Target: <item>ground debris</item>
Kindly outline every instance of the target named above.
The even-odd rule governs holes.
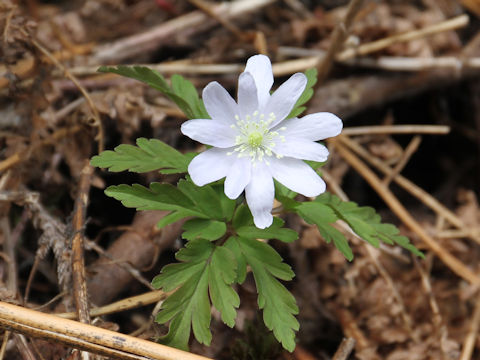
[[[396,224],[427,256],[418,260],[394,247],[369,248],[340,223],[335,226],[347,235],[356,257],[349,263],[332,244],[326,244],[317,229],[295,218],[286,222],[301,233],[299,241],[290,246],[274,243],[298,275],[290,286],[300,306],[299,348],[292,354],[283,353],[259,324],[254,282],[250,277],[238,290],[242,300],[235,328],[227,329],[215,311],[212,319],[213,343],[210,349],[195,343],[192,350],[217,359],[251,359],[255,357],[304,360],[333,358],[343,338],[355,339],[355,349],[347,359],[480,359],[480,342],[474,312],[478,305],[478,285],[466,281],[424,243],[420,235],[403,224],[339,151],[343,145],[368,164],[433,240],[473,274],[480,274],[479,139],[480,124],[478,88],[480,41],[478,5],[473,1],[384,1],[366,2],[354,17],[348,35],[332,58],[332,68],[326,81],[319,83],[307,112],[330,111],[342,117],[345,126],[353,131],[342,141],[328,143],[331,155],[324,169],[329,190],[366,206],[375,207],[386,221]],[[195,144],[185,139],[178,130],[185,117],[166,97],[134,80],[95,72],[100,65],[151,64],[165,70],[165,78],[178,71],[200,89],[214,79],[233,92],[238,71],[250,55],[268,53],[282,77],[315,65],[335,44],[332,34],[348,12],[348,0],[241,1],[254,8],[246,12],[233,1],[208,1],[209,13],[196,7],[194,1],[148,0],[1,1],[0,5],[0,289],[0,300],[50,312],[72,311],[71,219],[84,164],[103,147],[110,150],[123,143],[134,144],[138,137],[157,138],[185,152],[196,151]],[[123,183],[176,182],[179,178],[157,174],[109,173],[97,169],[91,178],[90,201],[82,230],[85,234],[86,282],[91,306],[101,306],[151,289],[151,280],[182,245],[178,222],[159,231],[154,224],[166,214],[159,212],[134,213],[102,194],[105,186]],[[151,320],[158,309],[153,305],[92,319],[92,324],[152,340],[165,330]],[[5,335],[6,359],[17,359],[39,351],[45,360],[67,357],[69,349],[55,343],[31,339],[23,345]],[[425,124],[448,126],[451,134],[367,132],[373,126],[408,125],[421,126]],[[451,28],[444,23],[467,13],[469,19]],[[436,25],[440,27],[428,36],[420,31]],[[395,39],[401,33],[411,34],[408,40]],[[14,258],[9,258],[7,249],[14,249]],[[237,9],[222,14],[222,7]],[[417,148],[408,148],[416,140]]]

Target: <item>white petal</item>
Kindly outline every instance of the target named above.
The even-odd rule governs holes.
[[[282,159],[272,158],[270,167],[273,177],[282,184],[288,188],[296,192],[309,197],[318,195],[324,192],[326,188],[325,182],[320,177],[310,166],[301,160],[290,158],[280,158]]]
[[[276,117],[276,121],[273,122],[270,127],[273,127],[288,116],[296,102],[301,95],[306,86],[307,80],[306,76],[300,72],[293,75],[276,90],[270,97],[266,105],[261,111],[268,116],[272,111]]]
[[[195,119],[184,122],[181,126],[181,132],[192,139],[205,144],[221,148],[231,147],[235,145],[235,138],[237,134],[234,129],[232,129],[228,123],[216,120],[208,119]]]
[[[262,229],[270,226],[273,221],[273,217],[271,213],[273,207],[274,193],[274,186],[273,179],[268,167],[262,163],[257,163],[255,167],[252,167],[252,171],[250,183],[245,187],[246,200],[254,220],[255,226]]]
[[[272,66],[270,60],[267,56],[263,55],[256,55],[249,58],[246,65],[245,72],[249,72],[253,76],[257,89],[259,105],[262,107],[265,105],[270,97],[270,90],[273,84],[274,79],[273,78]]]
[[[188,172],[196,185],[201,186],[218,180],[226,176],[229,171],[232,164],[231,157],[226,154],[233,149],[225,149],[211,148],[197,155],[190,163],[188,167]]]
[[[227,175],[224,186],[224,191],[227,197],[231,199],[236,199],[244,190],[247,185],[250,181],[251,177],[251,161],[249,157],[243,157],[239,158],[234,155],[230,155],[232,165]]]
[[[246,115],[252,115],[258,108],[258,103],[257,90],[255,82],[253,77],[249,72],[245,72],[240,75],[239,79],[238,90],[238,105],[240,113],[241,118],[245,119]]]
[[[210,82],[204,89],[202,95],[203,100],[207,111],[211,118],[220,121],[225,121],[229,123],[235,123],[235,115],[238,114],[238,105],[226,90],[217,82]]]
[[[325,146],[310,140],[306,140],[301,138],[292,138],[288,136],[285,136],[286,140],[285,142],[276,141],[273,151],[277,154],[298,159],[315,161],[322,162],[327,160],[329,154],[328,150]]]
[[[296,118],[288,119],[277,125],[277,128],[281,127],[285,129],[282,135],[311,140],[316,141],[336,136],[341,132],[343,125],[341,119],[331,113],[323,112],[307,115],[301,118]]]

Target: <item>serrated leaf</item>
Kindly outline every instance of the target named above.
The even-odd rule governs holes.
[[[186,172],[190,159],[172,147],[156,139],[137,138],[137,146],[125,144],[121,144],[112,151],[108,150],[101,153],[91,159],[91,165],[102,168],[108,168],[109,171],[116,172],[127,170],[131,172],[142,173],[161,169],[166,170],[170,173],[181,173]]]
[[[210,263],[209,282],[209,291],[213,306],[221,313],[222,321],[230,327],[235,326],[235,319],[237,314],[235,309],[239,307],[240,303],[240,299],[238,295],[231,286],[235,281],[237,277],[236,266],[237,266],[235,258],[231,251],[224,247],[217,247],[213,255]]]
[[[221,210],[222,210],[222,216],[226,221],[230,221],[233,217],[236,206],[236,201],[228,198],[225,194],[224,191],[224,186],[223,184],[219,184],[217,185],[213,185],[212,187],[217,193],[219,198]]]
[[[253,225],[246,225],[239,227],[236,231],[239,236],[249,238],[271,239],[275,239],[280,240],[286,242],[292,242],[298,239],[298,233],[294,230],[281,227],[284,225],[284,221],[279,218],[274,217],[272,225],[269,227],[264,229],[260,229]]]
[[[208,297],[208,268],[205,264],[200,271],[194,274],[185,284],[169,297],[165,301],[162,305],[162,309],[156,317],[156,321],[160,323],[164,323],[171,320],[169,331],[164,337],[160,338],[160,342],[166,345],[188,351],[188,343],[192,329],[197,340],[201,343],[209,345],[211,341],[210,323],[211,319]]]
[[[291,118],[296,117],[305,111],[306,107],[303,105],[310,100],[313,95],[313,87],[317,81],[317,75],[318,73],[316,68],[312,68],[305,71],[305,75],[307,78],[307,83],[305,88],[302,94],[297,101],[291,112],[287,118]]]
[[[245,281],[247,273],[247,265],[246,260],[244,256],[236,238],[235,237],[231,237],[225,242],[224,247],[229,249],[234,256],[237,266],[237,272],[235,282],[241,285]]]
[[[194,184],[191,180],[187,180],[181,179],[178,183],[178,189],[190,199],[195,205],[196,209],[204,214],[206,217],[219,220],[223,220],[223,214],[222,207],[220,202],[219,195],[210,185],[205,185],[200,187]]]
[[[297,212],[307,223],[316,225],[320,233],[327,243],[332,241],[338,250],[344,255],[347,260],[351,261],[353,258],[353,253],[345,236],[331,225],[339,219],[333,210],[325,204],[317,202],[301,202],[296,207]]]
[[[99,72],[108,72],[113,73],[141,81],[153,88],[160,91],[173,101],[190,119],[201,118],[208,118],[210,117],[205,117],[206,111],[204,111],[203,103],[200,105],[193,99],[191,89],[192,85],[187,85],[187,83],[192,84],[187,80],[182,78],[182,80],[176,80],[176,84],[175,87],[171,87],[162,75],[158,71],[142,66],[128,66],[120,65],[116,67],[111,67],[103,66],[98,69]]]
[[[333,241],[335,246],[345,257],[348,261],[352,261],[354,257],[353,252],[349,245],[348,241],[345,236],[345,235],[331,225],[321,224],[317,224],[318,229],[320,233],[327,243]]]
[[[157,226],[160,229],[181,219],[191,216],[191,215],[190,211],[186,210],[177,210],[171,212],[158,221]]]
[[[151,183],[150,189],[138,184],[134,184],[131,186],[124,184],[109,187],[105,190],[105,194],[122,202],[123,206],[134,208],[138,210],[157,210],[172,211],[167,215],[158,222],[157,226],[160,228],[186,217],[194,216],[202,218],[207,217],[202,213],[197,211],[194,203],[175,187],[169,184]]]
[[[192,240],[199,238],[209,240],[211,241],[216,240],[223,236],[226,232],[227,228],[224,222],[207,219],[202,219],[197,218],[186,221],[182,227],[183,230],[185,230],[182,234],[183,239]]]
[[[391,224],[381,223],[381,218],[372,207],[359,207],[355,202],[345,202],[336,196],[328,193],[325,193],[318,197],[315,201],[326,205],[333,209],[339,218],[345,221],[357,235],[371,244],[378,247],[380,241],[390,244],[397,244],[420,257],[424,257],[423,253],[418,250],[413,244],[411,244],[408,238],[399,234],[398,228]]]
[[[174,74],[171,78],[172,87],[175,93],[183,98],[187,102],[189,106],[196,118],[202,118],[206,119],[210,118],[210,117],[206,110],[202,100],[199,99],[198,93],[196,89],[192,83],[180,75]]]
[[[154,182],[150,184],[150,189],[138,184],[128,185],[124,184],[111,186],[105,190],[106,195],[107,195],[121,201],[124,206],[134,208],[138,210],[172,210],[187,209],[193,211],[194,204],[180,191],[175,187],[170,184]],[[200,213],[196,212],[194,213],[197,215]]]
[[[242,226],[253,225],[253,218],[248,208],[245,204],[240,204],[237,208],[233,217],[232,224],[235,229],[242,227]]]
[[[306,160],[304,160],[310,167],[318,173],[320,168],[322,168],[327,162],[328,161],[321,162]]]
[[[290,199],[293,199],[297,194],[297,193],[287,188],[287,187],[275,180],[274,179],[275,190],[275,194],[276,198],[278,196],[286,197]]]
[[[269,330],[272,330],[278,341],[281,342],[283,347],[289,351],[293,351],[295,347],[295,333],[299,328],[299,324],[294,315],[298,314],[298,309],[294,296],[276,279],[290,280],[294,275],[291,269],[287,264],[283,263],[279,254],[267,244],[253,239],[241,238],[232,238],[229,240],[237,242],[237,245],[241,250],[247,262],[251,267],[257,287],[259,308],[263,310],[263,316],[265,324]]]
[[[155,288],[161,288],[165,291],[171,291],[177,289],[162,305],[161,309],[155,320],[160,323],[170,322],[169,333],[159,340],[164,344],[186,350],[188,349],[188,342],[192,329],[196,339],[201,343],[209,345],[211,340],[211,333],[209,328],[211,319],[210,306],[210,298],[212,303],[220,312],[225,323],[232,327],[236,316],[236,309],[239,305],[240,301],[238,296],[231,286],[236,278],[236,263],[234,255],[226,248],[216,246],[208,240],[201,239],[190,242],[176,254],[176,259],[182,262],[165,266],[160,274],[153,279],[152,284]]]
[[[253,222],[253,218],[250,211],[246,205],[242,204],[237,209],[233,218],[232,224],[237,234],[242,237],[266,239],[277,239],[286,242],[292,242],[298,239],[298,233],[293,230],[287,228],[283,228],[284,220],[274,216],[272,224],[270,227],[264,229],[260,229],[255,226]]]

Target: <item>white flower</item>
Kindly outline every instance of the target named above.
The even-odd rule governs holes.
[[[239,76],[238,91],[238,105],[218,82],[210,82],[203,91],[203,100],[207,111],[212,119],[193,119],[182,124],[181,132],[190,138],[213,147],[195,157],[187,169],[194,183],[201,186],[226,177],[224,188],[226,196],[234,200],[245,190],[246,200],[258,228],[266,228],[272,224],[273,218],[271,213],[274,199],[274,179],[291,190],[309,197],[318,195],[324,192],[326,187],[324,182],[312,168],[302,160],[325,161],[328,156],[328,149],[315,141],[335,136],[341,132],[342,122],[337,116],[325,112],[312,114],[299,118],[286,119],[305,88],[307,80],[303,73],[295,73],[270,96],[270,90],[273,83],[272,67],[269,58],[263,55],[256,55],[248,59],[245,71]]]

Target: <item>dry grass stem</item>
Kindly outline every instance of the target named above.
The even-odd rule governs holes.
[[[477,339],[477,337],[480,327],[480,297],[477,296],[477,300],[473,314],[470,326],[469,332],[465,338],[461,355],[459,360],[468,360],[472,359],[472,357]]]
[[[71,135],[81,130],[82,128],[79,124],[70,128],[62,128],[56,131],[52,134],[46,138],[40,141],[35,142],[28,148],[22,151],[16,153],[4,160],[0,161],[0,172],[7,170],[30,158],[30,157],[39,147],[47,145],[54,144],[61,139],[69,135]]]
[[[421,280],[422,286],[429,300],[429,305],[432,311],[434,328],[438,333],[438,337],[440,342],[445,342],[448,338],[448,330],[446,325],[443,320],[438,303],[433,293],[430,279],[428,275],[424,270],[418,260],[413,256],[413,261],[417,270],[421,276]],[[443,346],[440,346],[445,356],[446,356]]]
[[[137,360],[155,359],[160,360],[207,360],[207,358],[145,340],[136,338],[116,332],[47,314],[6,303],[0,301],[0,326],[13,331],[17,331],[33,337],[40,337],[95,353],[120,359]]]
[[[453,225],[458,228],[470,238],[480,244],[480,235],[472,229],[468,228],[458,216],[442,204],[431,195],[409,180],[399,174],[392,179],[395,182],[438,214],[443,217]],[[376,157],[371,154],[355,141],[346,136],[343,136],[338,139],[370,164],[382,172],[387,175],[392,173],[392,169]]]
[[[8,341],[10,337],[10,331],[6,330],[3,335],[2,346],[1,344],[0,353],[0,360],[3,360],[5,355],[6,350]]]
[[[398,162],[389,174],[386,175],[383,181],[384,185],[387,187],[389,186],[393,178],[397,176],[403,169],[406,165],[413,154],[417,151],[419,146],[421,142],[421,137],[418,135],[416,135],[407,146]]]
[[[341,343],[339,347],[335,353],[332,359],[333,360],[347,360],[349,356],[353,350],[355,346],[356,342],[354,338],[344,338]]]
[[[100,307],[91,309],[90,312],[90,316],[93,317],[101,316],[128,310],[135,308],[144,306],[164,300],[168,295],[162,291],[158,290],[154,290],[146,293],[128,298]],[[68,319],[77,319],[77,314],[73,312],[68,313],[64,313],[54,314],[57,316]]]
[[[448,134],[450,131],[450,127],[443,125],[382,125],[380,126],[367,126],[349,127],[342,130],[342,134],[349,136],[360,135],[367,135],[390,134],[440,134],[438,135]]]
[[[469,17],[464,14],[448,20],[416,30],[410,31],[402,34],[398,34],[365,44],[360,45],[355,48],[350,48],[343,51],[337,56],[337,60],[344,61],[356,57],[379,51],[399,42],[406,42],[429,36],[431,35],[464,27],[469,23]]]
[[[321,170],[322,176],[326,183],[329,187],[330,192],[331,191],[341,199],[344,201],[348,201],[348,197],[341,187],[339,185],[334,179],[329,172],[322,168]]]
[[[424,242],[444,263],[448,267],[456,274],[470,283],[476,285],[480,284],[480,277],[466,266],[449,252],[430,236],[405,208],[389,189],[384,186],[379,178],[356,156],[339,141],[335,144],[338,152],[372,187],[391,209],[409,229],[418,235]]]
[[[88,248],[92,249],[102,256],[110,260],[114,263],[126,270],[131,276],[151,290],[154,290],[150,282],[143,277],[138,269],[134,268],[131,264],[123,260],[114,258],[107,252],[102,248],[92,241],[85,239],[85,243],[86,243]]]
[[[119,62],[124,59],[131,57],[141,52],[147,51],[156,48],[166,39],[186,29],[205,26],[209,19],[209,16],[200,11],[196,11],[180,16],[154,27],[143,33],[133,35],[98,47],[90,59],[93,64],[101,64],[111,62]],[[225,21],[228,21],[264,7],[275,2],[277,0],[245,0],[229,3],[223,2],[216,6],[212,7],[211,12]]]
[[[206,14],[214,19],[218,22],[225,28],[234,34],[238,39],[242,40],[246,40],[246,38],[239,28],[232,23],[222,17],[212,9],[212,6],[203,0],[187,0]]]
[[[86,276],[84,254],[84,233],[85,219],[88,203],[91,177],[93,173],[93,167],[91,167],[87,159],[81,173],[78,189],[78,193],[76,198],[72,224],[73,229],[72,250],[72,269],[73,295],[75,302],[76,310],[79,321],[86,324],[90,323],[89,305],[88,292],[86,282]],[[80,355],[82,359],[86,360],[90,359],[90,354],[83,352]]]
[[[58,61],[52,53],[39,42],[33,38],[31,40],[33,45],[49,59],[64,75],[66,77],[76,86],[87,102],[91,110],[94,121],[92,125],[96,127],[98,132],[96,139],[98,142],[98,153],[102,152],[104,148],[104,134],[103,127],[99,113],[89,94],[85,88],[81,84],[75,76],[62,64]]]
[[[348,36],[351,26],[355,17],[364,3],[364,0],[351,0],[348,5],[347,12],[342,22],[337,24],[332,34],[329,46],[325,54],[319,62],[317,66],[318,72],[317,83],[317,87],[324,82],[327,77],[333,63],[336,57]]]
[[[407,313],[405,304],[396,285],[392,278],[379,259],[380,251],[364,241],[350,228],[350,226],[343,221],[337,221],[338,226],[345,232],[349,234],[354,238],[358,240],[361,245],[366,249],[370,259],[374,266],[385,281],[390,289],[400,311],[400,313],[406,329],[411,335],[415,342],[419,341],[418,337],[413,330],[413,321],[410,315]],[[344,195],[343,201],[349,201],[348,195]]]
[[[421,71],[439,69],[453,69],[456,73],[470,69],[480,69],[480,57],[464,58],[451,56],[447,56],[428,58],[391,57],[383,56],[378,58],[359,58],[349,61],[348,64],[358,66],[393,71]]]

